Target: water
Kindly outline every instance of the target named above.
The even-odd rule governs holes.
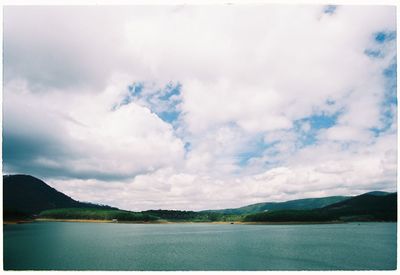
[[[303,225],[252,225],[208,224],[117,224],[95,223],[43,222],[25,224],[4,225],[4,269],[9,270],[366,270],[387,270],[396,269],[396,223],[366,223]]]

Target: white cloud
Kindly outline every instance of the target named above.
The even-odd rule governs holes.
[[[382,72],[390,65],[396,55],[395,40],[379,44],[374,38],[375,33],[396,31],[395,8],[384,6],[340,6],[331,14],[324,14],[322,6],[268,5],[264,6],[232,5],[228,6],[187,6],[182,8],[149,6],[112,7],[6,7],[4,18],[4,112],[5,168],[10,172],[31,172],[46,179],[53,185],[78,199],[106,203],[129,209],[167,208],[192,209],[239,206],[248,203],[270,200],[281,200],[311,196],[355,194],[373,189],[394,190],[396,181],[397,121],[393,121],[386,131],[378,134],[371,132],[372,127],[380,129],[388,122],[381,116],[387,80]],[[175,97],[180,115],[173,125],[166,123],[157,114],[172,107],[157,97],[158,91],[171,82],[181,84],[180,95]],[[128,85],[141,82],[145,85],[142,97],[115,108],[128,94]],[[337,116],[334,125],[317,128],[309,121],[298,121],[316,115]],[[376,59],[364,53],[368,48],[384,53]],[[307,144],[300,139],[308,133],[316,139]],[[396,107],[390,106],[395,118]]]
[[[396,187],[393,181],[396,177],[397,165],[396,151],[394,146],[396,142],[391,136],[369,147],[366,151],[355,154],[344,150],[340,151],[334,146],[312,147],[305,149],[294,156],[292,162],[285,166],[277,167],[261,173],[245,176],[216,178],[204,174],[179,172],[173,169],[163,169],[143,175],[123,184],[116,182],[103,182],[99,181],[94,184],[92,180],[87,181],[75,180],[60,181],[56,180],[49,182],[55,187],[80,200],[88,200],[93,196],[97,202],[106,202],[112,205],[126,209],[137,210],[160,208],[202,210],[206,209],[236,207],[263,201],[281,201],[292,199],[337,195],[355,195],[373,190],[380,190],[395,191]]]
[[[69,174],[79,177],[88,177],[100,178],[105,176],[116,177],[126,177],[168,166],[176,165],[183,160],[183,143],[174,135],[172,126],[164,122],[156,115],[146,108],[133,103],[122,106],[116,110],[112,109],[113,104],[120,99],[119,95],[125,88],[111,84],[103,92],[95,94],[87,93],[68,94],[55,92],[37,95],[25,89],[19,90],[5,86],[5,130],[11,142],[17,138],[28,141],[33,138],[46,140],[50,139],[53,144],[43,144],[42,148],[38,148],[37,159],[28,160],[46,169],[58,168]]]
[[[341,141],[352,141],[365,142],[369,140],[372,135],[372,134],[367,131],[363,131],[354,127],[346,126],[335,126],[331,128],[330,128],[323,132],[322,137],[323,138],[327,138],[328,140]]]

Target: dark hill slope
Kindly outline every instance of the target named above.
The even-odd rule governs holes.
[[[307,210],[324,207],[328,205],[333,204],[347,199],[350,197],[342,196],[330,196],[332,197],[312,198],[294,200],[283,202],[271,202],[259,203],[246,206],[238,208],[229,209],[213,210],[207,210],[203,212],[209,212],[225,214],[234,214],[239,215],[246,214],[250,214],[267,211],[278,210]]]
[[[367,194],[377,196],[385,196],[390,194],[389,192],[377,191],[372,191],[365,194]]]
[[[3,208],[4,218],[15,218],[28,217],[39,213],[44,210],[59,208],[91,208],[114,209],[116,208],[88,203],[79,202],[56,190],[37,178],[27,175],[5,175],[3,178]]]
[[[363,194],[344,201],[327,206],[321,209],[323,211],[327,211],[336,215],[340,217],[349,217],[356,216],[368,218],[369,217],[374,220],[388,220],[393,221],[397,220],[397,193],[392,193],[385,195],[379,194],[375,195],[370,193],[366,193],[368,194]]]
[[[248,215],[245,217],[245,221],[280,222],[297,221],[301,222],[324,221],[335,221],[339,220],[346,221],[397,221],[397,193],[393,193],[386,195],[379,194],[378,196],[369,194],[367,193],[336,203],[320,208],[309,210],[283,210],[264,212]]]

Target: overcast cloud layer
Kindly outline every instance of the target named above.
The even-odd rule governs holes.
[[[375,6],[324,6],[223,5],[213,6],[49,7],[4,7],[3,157],[4,173],[25,173],[39,177],[54,187],[78,200],[106,204],[130,210],[159,209],[190,209],[194,210],[242,206],[251,203],[333,195],[354,195],[373,190],[396,191],[397,169],[396,26],[395,7]]]

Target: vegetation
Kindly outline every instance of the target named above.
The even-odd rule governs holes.
[[[147,210],[149,211],[145,211],[141,212],[144,213],[156,216],[164,220],[184,221],[191,220],[206,220],[208,215],[204,214],[200,214],[196,212],[192,211],[188,211],[168,210]]]
[[[325,207],[325,206],[349,199],[351,197],[339,196],[332,196],[330,197],[301,199],[282,202],[271,202],[259,203],[246,206],[238,208],[227,209],[213,210],[208,210],[204,212],[209,212],[225,214],[232,214],[237,215],[252,214],[266,211],[279,210],[308,210]]]
[[[115,219],[119,221],[153,221],[158,220],[158,217],[149,214],[141,213],[119,210],[103,209],[87,208],[69,208],[65,209],[56,209],[48,210],[41,212],[39,216],[40,218],[63,219],[78,219],[101,220],[111,220]]]
[[[174,221],[179,222],[179,221],[202,222],[225,221],[237,221],[242,220],[243,216],[239,215],[227,215],[218,213],[208,212],[181,211],[175,210],[150,210],[146,211],[141,212],[143,213],[150,214],[158,217],[163,220]]]
[[[390,193],[386,195],[379,194],[377,195],[371,193],[361,194],[363,195],[356,196],[348,200],[333,204],[320,209],[320,211],[325,211],[343,220],[355,220],[378,221],[397,221],[397,193]]]
[[[134,212],[121,210],[109,206],[80,202],[76,201],[51,187],[39,179],[26,175],[14,175],[12,176],[3,176],[3,213],[4,220],[22,220],[31,219],[36,217],[58,219],[90,219],[128,221],[160,221],[183,222],[211,222],[218,221],[233,222],[237,221],[256,222],[314,222],[337,221],[397,221],[397,193],[389,193],[376,191],[353,197],[331,197],[295,200],[277,203],[261,203],[234,209],[212,210],[196,212],[192,211],[164,210],[151,210],[140,212]]]
[[[370,193],[358,196],[333,204],[320,208],[308,210],[281,210],[267,211],[245,215],[226,214],[213,212],[203,212],[168,210],[151,210],[140,212],[134,212],[118,210],[97,209],[89,208],[76,208],[48,210],[41,213],[40,217],[60,219],[101,219],[108,220],[117,219],[120,221],[152,221],[159,220],[175,222],[211,222],[218,221],[233,222],[237,221],[254,222],[318,222],[341,221],[397,221],[397,193],[385,195],[381,194],[374,195]]]
[[[244,219],[244,221],[253,222],[289,222],[293,221],[304,222],[337,221],[397,221],[397,193],[385,195],[379,194],[380,195],[365,194],[334,204],[322,208],[310,210],[285,210],[271,211],[247,215]]]
[[[279,211],[264,212],[253,214],[247,215],[244,219],[244,221],[249,222],[323,222],[335,220],[334,218],[327,213],[322,213],[316,210],[277,210]]]
[[[242,219],[242,216],[227,215],[211,213],[202,213],[191,211],[165,210],[152,210],[140,212],[135,212],[119,210],[113,210],[89,208],[68,208],[64,209],[53,209],[44,211],[40,213],[39,218],[62,219],[78,219],[101,220],[111,220],[115,219],[119,221],[155,221],[157,220],[179,222],[201,222],[224,221],[237,221]]]

